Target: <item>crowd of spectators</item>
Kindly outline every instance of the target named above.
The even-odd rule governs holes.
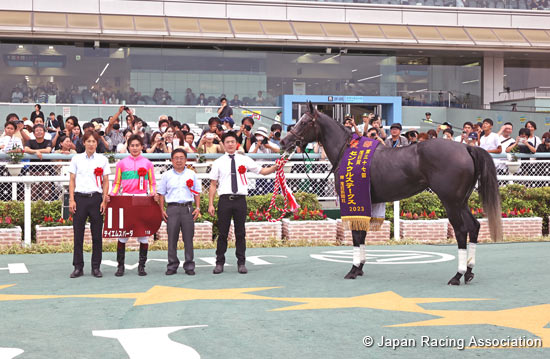
[[[513,134],[513,125],[509,122],[504,123],[497,133],[493,131],[494,122],[489,117],[478,123],[474,124],[468,121],[464,123],[460,134],[455,135],[455,131],[450,123],[446,122],[437,126],[438,128],[419,133],[415,129],[402,134],[402,125],[398,123],[390,124],[390,132],[388,136],[381,125],[381,118],[371,113],[363,115],[364,124],[369,124],[368,128],[357,126],[352,116],[346,115],[344,126],[351,132],[377,140],[384,146],[393,147],[402,147],[412,145],[435,138],[441,138],[483,148],[490,153],[515,153],[530,154],[546,152],[550,152],[550,132],[545,132],[540,138],[536,134],[537,127],[535,121],[527,121],[524,128],[520,128],[515,138]],[[431,117],[431,113],[427,111],[425,122],[434,123]]]
[[[55,82],[48,82],[44,85],[40,84],[34,88],[28,85],[27,80],[15,86],[11,91],[9,99],[10,103],[50,103],[99,104],[161,105],[217,106],[222,98],[228,98],[223,92],[220,96],[207,96],[203,93],[196,95],[191,88],[187,88],[186,93],[181,103],[177,102],[168,91],[162,88],[156,88],[152,94],[143,94],[132,87],[126,93],[118,89],[80,86],[74,85],[61,90]],[[255,97],[245,97],[241,99],[237,93],[228,102],[232,107],[245,106],[276,106],[276,99],[260,90]]]
[[[550,5],[548,0],[353,0],[354,3],[365,3],[380,4],[403,5],[431,6],[454,7],[488,8],[510,9],[531,10],[546,10],[550,9]],[[349,2],[345,0],[335,0],[342,2]]]

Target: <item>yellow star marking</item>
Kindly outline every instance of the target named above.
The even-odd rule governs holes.
[[[422,313],[426,313],[426,310],[417,304],[428,303],[466,301],[491,300],[489,299],[449,298],[405,298],[392,291],[382,292],[352,297],[320,298],[279,298],[281,300],[304,303],[304,304],[275,309],[273,311],[305,310],[320,309],[360,308],[365,308],[385,310]]]
[[[542,342],[542,347],[550,348],[550,329],[545,327],[550,320],[550,304],[537,305],[503,310],[491,311],[464,311],[442,310],[429,310],[424,313],[442,317],[441,318],[424,321],[393,325],[388,327],[444,326],[486,324],[523,330],[531,333],[541,338]]]
[[[187,301],[198,300],[271,300],[272,298],[247,293],[252,292],[270,289],[279,288],[277,287],[240,288],[206,290],[161,286],[155,286],[146,292],[140,293],[135,302],[134,306],[146,305],[163,303]]]
[[[0,294],[0,301],[13,301],[64,298],[95,298],[118,299],[135,299],[134,306],[147,305],[174,302],[190,301],[197,300],[278,300],[277,298],[248,294],[248,292],[252,292],[278,288],[277,287],[238,288],[205,290],[162,286],[155,286],[145,292],[135,293],[92,294],[72,295],[31,295],[9,294]],[[14,285],[8,285],[6,286],[1,286],[0,289],[9,287]]]

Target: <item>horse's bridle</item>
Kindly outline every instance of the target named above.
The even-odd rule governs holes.
[[[315,113],[312,115],[308,112],[305,113],[312,121],[308,123],[307,127],[315,126],[317,118],[318,118],[318,114],[315,110]],[[299,141],[295,141],[295,144],[299,142],[302,143],[306,137],[298,135],[293,127],[289,132],[290,133],[295,136],[298,140]]]

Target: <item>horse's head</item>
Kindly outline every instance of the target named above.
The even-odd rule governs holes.
[[[311,142],[317,141],[319,136],[319,124],[317,123],[319,114],[310,101],[308,104],[308,110],[292,128],[284,138],[280,142],[281,148],[286,151],[297,146],[302,148],[303,151],[306,145]]]

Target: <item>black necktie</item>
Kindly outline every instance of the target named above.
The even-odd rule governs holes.
[[[238,192],[238,186],[237,181],[236,170],[235,155],[229,155],[230,159],[231,157],[231,185],[232,193],[234,193],[234,194]]]

